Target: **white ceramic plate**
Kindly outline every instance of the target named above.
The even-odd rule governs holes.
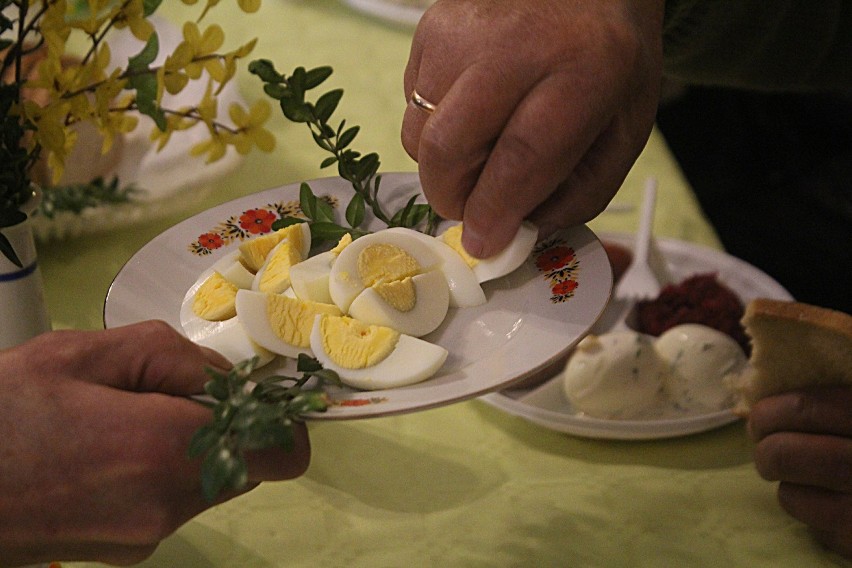
[[[345,3],[354,9],[386,21],[411,26],[415,26],[425,11],[436,0],[345,0]]]
[[[433,407],[486,394],[542,371],[557,361],[591,328],[605,308],[612,288],[612,274],[606,253],[596,236],[585,226],[561,233],[540,243],[526,263],[508,276],[483,284],[489,302],[476,308],[452,309],[446,321],[434,332],[423,338],[449,349],[447,361],[436,376],[419,384],[397,389],[363,392],[345,389],[330,391],[333,407],[315,418],[355,418],[400,413]],[[291,214],[298,206],[299,183],[236,199],[190,218],[159,235],[134,255],[118,274],[107,295],[104,312],[105,326],[111,328],[151,318],[163,319],[180,331],[179,312],[184,295],[204,270],[237,247],[248,234],[241,224],[266,227],[281,214]],[[420,190],[417,174],[384,174],[380,194],[389,211],[395,211]],[[339,178],[327,178],[308,182],[316,195],[329,197],[339,210],[345,207],[352,194],[351,185]],[[264,375],[274,372],[292,375],[292,369],[282,357],[257,372]],[[383,228],[381,222],[371,221],[369,229]]]
[[[578,413],[563,395],[559,375],[563,367],[557,364],[552,378],[530,389],[511,389],[486,395],[480,399],[497,408],[551,429],[582,437],[625,440],[643,440],[676,437],[710,430],[736,421],[738,417],[728,410],[709,413],[672,415],[669,409],[660,409],[665,417],[642,420],[611,420],[591,418]],[[666,263],[672,282],[679,282],[693,274],[713,272],[717,274],[718,279],[732,289],[745,304],[757,297],[791,300],[791,295],[779,283],[752,265],[719,251],[677,240],[657,239],[657,243]],[[620,317],[607,311],[593,329],[594,334],[608,331]],[[634,237],[630,235],[604,233],[599,238],[630,248]]]

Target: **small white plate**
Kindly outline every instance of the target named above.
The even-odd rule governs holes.
[[[710,430],[737,421],[738,417],[728,410],[709,413],[672,415],[668,414],[663,418],[650,418],[646,420],[611,420],[592,418],[577,412],[562,393],[560,374],[563,367],[557,364],[552,378],[530,389],[509,389],[483,396],[481,400],[495,407],[545,427],[577,436],[592,438],[626,440],[645,440],[676,437]],[[715,273],[720,281],[733,290],[744,304],[758,297],[791,300],[792,296],[776,281],[752,265],[722,252],[686,242],[670,239],[655,239],[666,262],[672,281],[679,282],[692,274]],[[623,234],[605,233],[599,236],[603,240],[631,248],[634,236]],[[592,331],[603,334],[616,318],[610,318],[606,312]]]
[[[389,22],[413,26],[417,24],[425,11],[436,0],[345,0],[346,4],[356,10]]]
[[[333,403],[328,412],[311,416],[326,419],[343,419],[394,414],[429,408],[479,396],[546,370],[563,356],[598,320],[610,297],[613,276],[606,253],[597,237],[585,226],[560,233],[539,243],[528,261],[511,274],[483,285],[488,299],[487,304],[474,308],[452,309],[446,320],[436,331],[422,338],[448,348],[449,358],[435,377],[421,383],[404,388],[365,392],[348,389],[329,390]],[[105,326],[111,328],[151,318],[163,319],[180,331],[179,311],[184,295],[203,271],[249,236],[248,226],[268,231],[273,220],[298,210],[299,184],[293,184],[234,200],[187,219],[156,237],[133,256],[118,274],[107,295],[104,313]],[[380,196],[388,211],[396,211],[413,195],[421,194],[417,173],[383,174]],[[339,213],[353,195],[351,185],[339,178],[326,178],[308,182],[316,195],[328,197]],[[292,374],[292,368],[281,358],[257,372]],[[368,226],[374,231],[384,226],[373,219]]]

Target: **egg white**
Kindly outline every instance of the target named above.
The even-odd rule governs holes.
[[[449,288],[442,272],[436,270],[413,276],[412,281],[414,285],[416,301],[414,308],[406,312],[399,311],[390,305],[372,288],[365,288],[350,304],[348,315],[366,323],[390,327],[404,334],[419,337],[434,331],[445,319],[449,305]]]
[[[474,307],[486,303],[486,297],[476,275],[459,254],[451,247],[437,238],[418,231],[396,227],[386,230],[390,232],[404,232],[418,239],[432,249],[441,259],[440,269],[446,279],[449,290],[449,307]]]
[[[478,260],[475,265],[471,267],[479,283],[482,283],[502,277],[512,272],[524,263],[531,253],[538,238],[538,228],[530,222],[524,221],[510,243],[500,252],[490,257]],[[437,237],[443,241],[443,234]]]
[[[316,316],[311,335],[311,347],[316,357],[325,368],[335,371],[340,377],[343,383],[354,388],[366,390],[376,390],[400,387],[417,383],[427,379],[436,374],[448,356],[447,350],[439,346],[409,335],[402,334],[392,352],[384,359],[375,365],[360,369],[348,369],[335,364],[324,350],[320,322],[323,316]]]
[[[327,251],[306,259],[290,268],[290,278],[291,286],[295,294],[299,299],[325,303],[333,303],[329,288],[329,279],[332,265],[338,255],[332,251]]]
[[[260,359],[256,368],[264,366],[275,358],[275,354],[260,346],[249,338],[237,317],[219,323],[215,331],[197,340],[196,343],[212,349],[220,353],[233,364],[256,356]]]
[[[314,355],[309,347],[303,347],[286,342],[276,334],[270,322],[267,309],[269,294],[248,290],[240,290],[237,294],[236,306],[238,319],[242,324],[246,333],[251,339],[264,348],[274,353],[293,358],[297,358],[301,354]]]

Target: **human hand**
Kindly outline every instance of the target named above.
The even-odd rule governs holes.
[[[783,509],[792,516],[810,526],[817,539],[828,547],[852,559],[852,409],[852,386],[839,387],[824,387],[786,393],[759,400],[751,409],[749,419],[749,430],[756,443],[755,461],[759,474],[769,481],[779,481],[778,498]]]
[[[415,91],[438,107],[431,115],[410,102],[403,117],[402,144],[418,164],[425,198],[442,217],[464,221],[463,245],[470,254],[483,258],[498,252],[510,241],[525,217],[539,226],[541,235],[594,218],[609,202],[647,141],[655,117],[661,78],[662,0],[625,1],[529,0],[496,3],[489,0],[438,1],[425,14],[417,27],[404,80],[406,97]]]
[[[187,458],[188,443],[196,430],[210,420],[210,410],[185,397],[200,392],[208,379],[204,367],[226,370],[231,366],[221,355],[189,342],[166,324],[153,321],[105,331],[61,331],[44,334],[23,345],[0,352],[0,398],[6,402],[0,417],[0,434],[3,438],[3,458],[0,462],[0,530],[0,566],[56,560],[92,560],[123,564],[139,562],[151,554],[159,542],[188,520],[212,505],[202,497],[200,461]],[[306,430],[299,424],[293,452],[267,451],[248,456],[251,486],[262,480],[287,479],[301,475],[308,466],[310,451]]]

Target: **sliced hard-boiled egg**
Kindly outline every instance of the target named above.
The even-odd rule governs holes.
[[[268,350],[294,359],[301,353],[312,355],[310,348],[310,336],[314,318],[318,314],[340,315],[341,311],[334,305],[301,300],[287,295],[266,293],[248,290],[239,290],[236,299],[236,313],[248,336],[258,344]]]
[[[491,257],[483,259],[478,259],[471,256],[466,252],[461,243],[463,225],[459,224],[449,228],[438,238],[456,251],[472,269],[480,283],[502,277],[517,269],[529,256],[538,238],[538,229],[531,223],[524,221],[512,240],[502,251]]]
[[[214,332],[197,339],[196,343],[213,349],[221,354],[233,364],[250,358],[258,357],[258,364],[256,368],[262,367],[270,362],[275,358],[275,354],[260,346],[249,338],[239,320],[235,317],[221,323]]]
[[[402,333],[416,337],[426,335],[438,327],[446,316],[449,303],[449,290],[443,273],[438,270],[367,288],[353,300],[347,313],[354,318],[367,323],[390,327]]]
[[[297,244],[288,239],[283,240],[270,251],[261,267],[256,274],[251,289],[258,291],[272,293],[280,293],[289,288],[291,283],[290,274],[292,267],[301,262],[303,258]]]
[[[344,383],[358,389],[373,390],[400,387],[420,382],[434,375],[441,368],[449,352],[440,346],[400,333],[393,329],[383,326],[372,325],[344,316],[318,315],[315,320],[311,334],[311,347],[316,357],[325,368],[336,371]]]
[[[235,315],[235,304],[236,288],[249,288],[254,276],[243,267],[239,260],[239,253],[236,251],[221,258],[201,274],[185,295],[180,309],[180,322],[186,336],[191,340],[196,342],[220,331],[222,324]],[[211,320],[209,314],[219,312],[220,321]],[[222,277],[227,283],[222,284]],[[196,313],[196,307],[200,313]]]
[[[223,321],[236,316],[235,301],[238,287],[224,278],[220,273],[214,271],[201,285],[197,290],[192,301],[192,312],[200,318],[209,321]]]
[[[255,273],[260,270],[272,249],[285,239],[290,241],[299,252],[302,259],[308,256],[311,244],[310,228],[308,223],[295,223],[271,233],[245,241],[238,247],[242,261],[249,270]]]
[[[237,251],[228,255],[213,265],[213,270],[217,271],[227,280],[236,286],[241,289],[246,289],[251,288],[254,276],[239,260],[239,252]]]
[[[290,283],[295,294],[300,299],[326,303],[333,303],[329,290],[329,277],[332,265],[338,255],[332,251],[326,251],[304,260],[290,268]]]
[[[432,249],[418,238],[404,232],[380,231],[359,238],[342,250],[331,268],[328,283],[329,292],[334,303],[344,312],[348,312],[355,299],[369,288],[388,305],[387,309],[403,314],[414,310],[421,315],[425,309],[437,311],[439,317],[430,316],[430,321],[440,323],[446,315],[449,307],[449,299],[446,278],[432,278],[434,285],[426,287],[416,285],[412,277],[440,270],[442,260]],[[403,333],[409,333],[405,328],[396,328]]]
[[[441,271],[446,278],[449,290],[449,307],[474,307],[486,303],[486,297],[476,275],[463,258],[450,246],[433,236],[409,229],[394,227],[386,230],[390,232],[404,232],[413,236],[429,246],[441,259]]]

